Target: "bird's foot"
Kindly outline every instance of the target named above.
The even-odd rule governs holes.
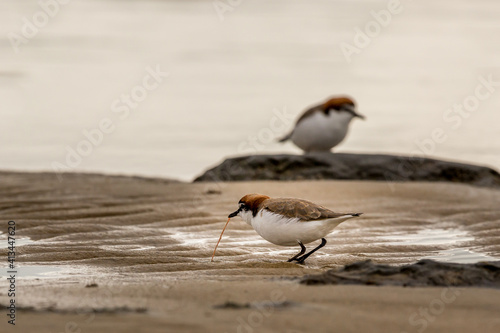
[[[299,264],[303,265],[305,263],[305,259],[307,258],[303,258],[299,257],[300,258],[291,258],[287,260],[287,262],[291,262],[296,261],[298,265]]]
[[[297,263],[297,264],[304,265],[305,263],[305,259],[307,258],[300,258],[296,259]]]

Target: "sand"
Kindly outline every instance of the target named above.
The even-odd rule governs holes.
[[[409,288],[358,286],[304,286],[297,283],[297,277],[365,259],[388,264],[403,264],[430,257],[461,261],[500,258],[500,191],[448,183],[400,183],[336,181],[258,182],[190,184],[165,180],[95,175],[66,174],[62,183],[51,173],[0,173],[0,213],[3,223],[0,241],[5,244],[7,220],[15,220],[18,228],[16,237],[25,244],[16,249],[21,273],[16,285],[18,310],[15,329],[20,332],[223,332],[380,332],[498,332],[500,328],[500,290],[485,288]],[[259,192],[274,196],[302,197],[339,211],[361,211],[363,216],[340,225],[335,233],[329,236],[327,246],[301,266],[285,261],[299,249],[274,246],[264,241],[248,226],[237,218],[230,222],[213,263],[210,257],[228,213],[233,211],[239,198],[249,192]],[[7,280],[0,281],[0,304],[7,305]],[[13,331],[3,314],[0,331]],[[6,246],[1,245],[0,256],[6,258]]]

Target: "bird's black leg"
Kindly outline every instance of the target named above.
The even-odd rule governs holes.
[[[305,253],[306,249],[306,248],[301,241],[298,241],[298,243],[301,247],[301,251],[293,257],[288,260],[288,262],[290,262],[294,260],[297,260],[298,257]]]
[[[309,258],[308,257],[319,249],[325,246],[327,242],[325,238],[322,238],[322,241],[320,245],[304,255],[303,256],[296,259],[295,260],[300,264],[304,263],[305,259]]]

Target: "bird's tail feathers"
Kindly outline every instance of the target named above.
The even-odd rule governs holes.
[[[292,137],[293,131],[290,132],[290,133],[278,140],[278,142],[283,142],[287,141]]]

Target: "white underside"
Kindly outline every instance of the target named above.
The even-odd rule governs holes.
[[[323,112],[318,112],[311,116],[304,119],[297,124],[292,134],[291,139],[293,143],[306,152],[315,151],[328,151],[340,143],[347,135],[349,124],[353,117],[352,115],[346,112],[339,113],[335,111],[331,111],[327,116]]]
[[[240,216],[264,239],[274,244],[284,246],[297,246],[299,240],[304,244],[310,243],[324,237],[330,233],[342,222],[353,217],[352,215],[346,215],[332,219],[309,221],[301,221],[297,218],[287,218],[281,215],[275,214],[265,210],[261,210],[255,217],[249,212],[240,212]]]

